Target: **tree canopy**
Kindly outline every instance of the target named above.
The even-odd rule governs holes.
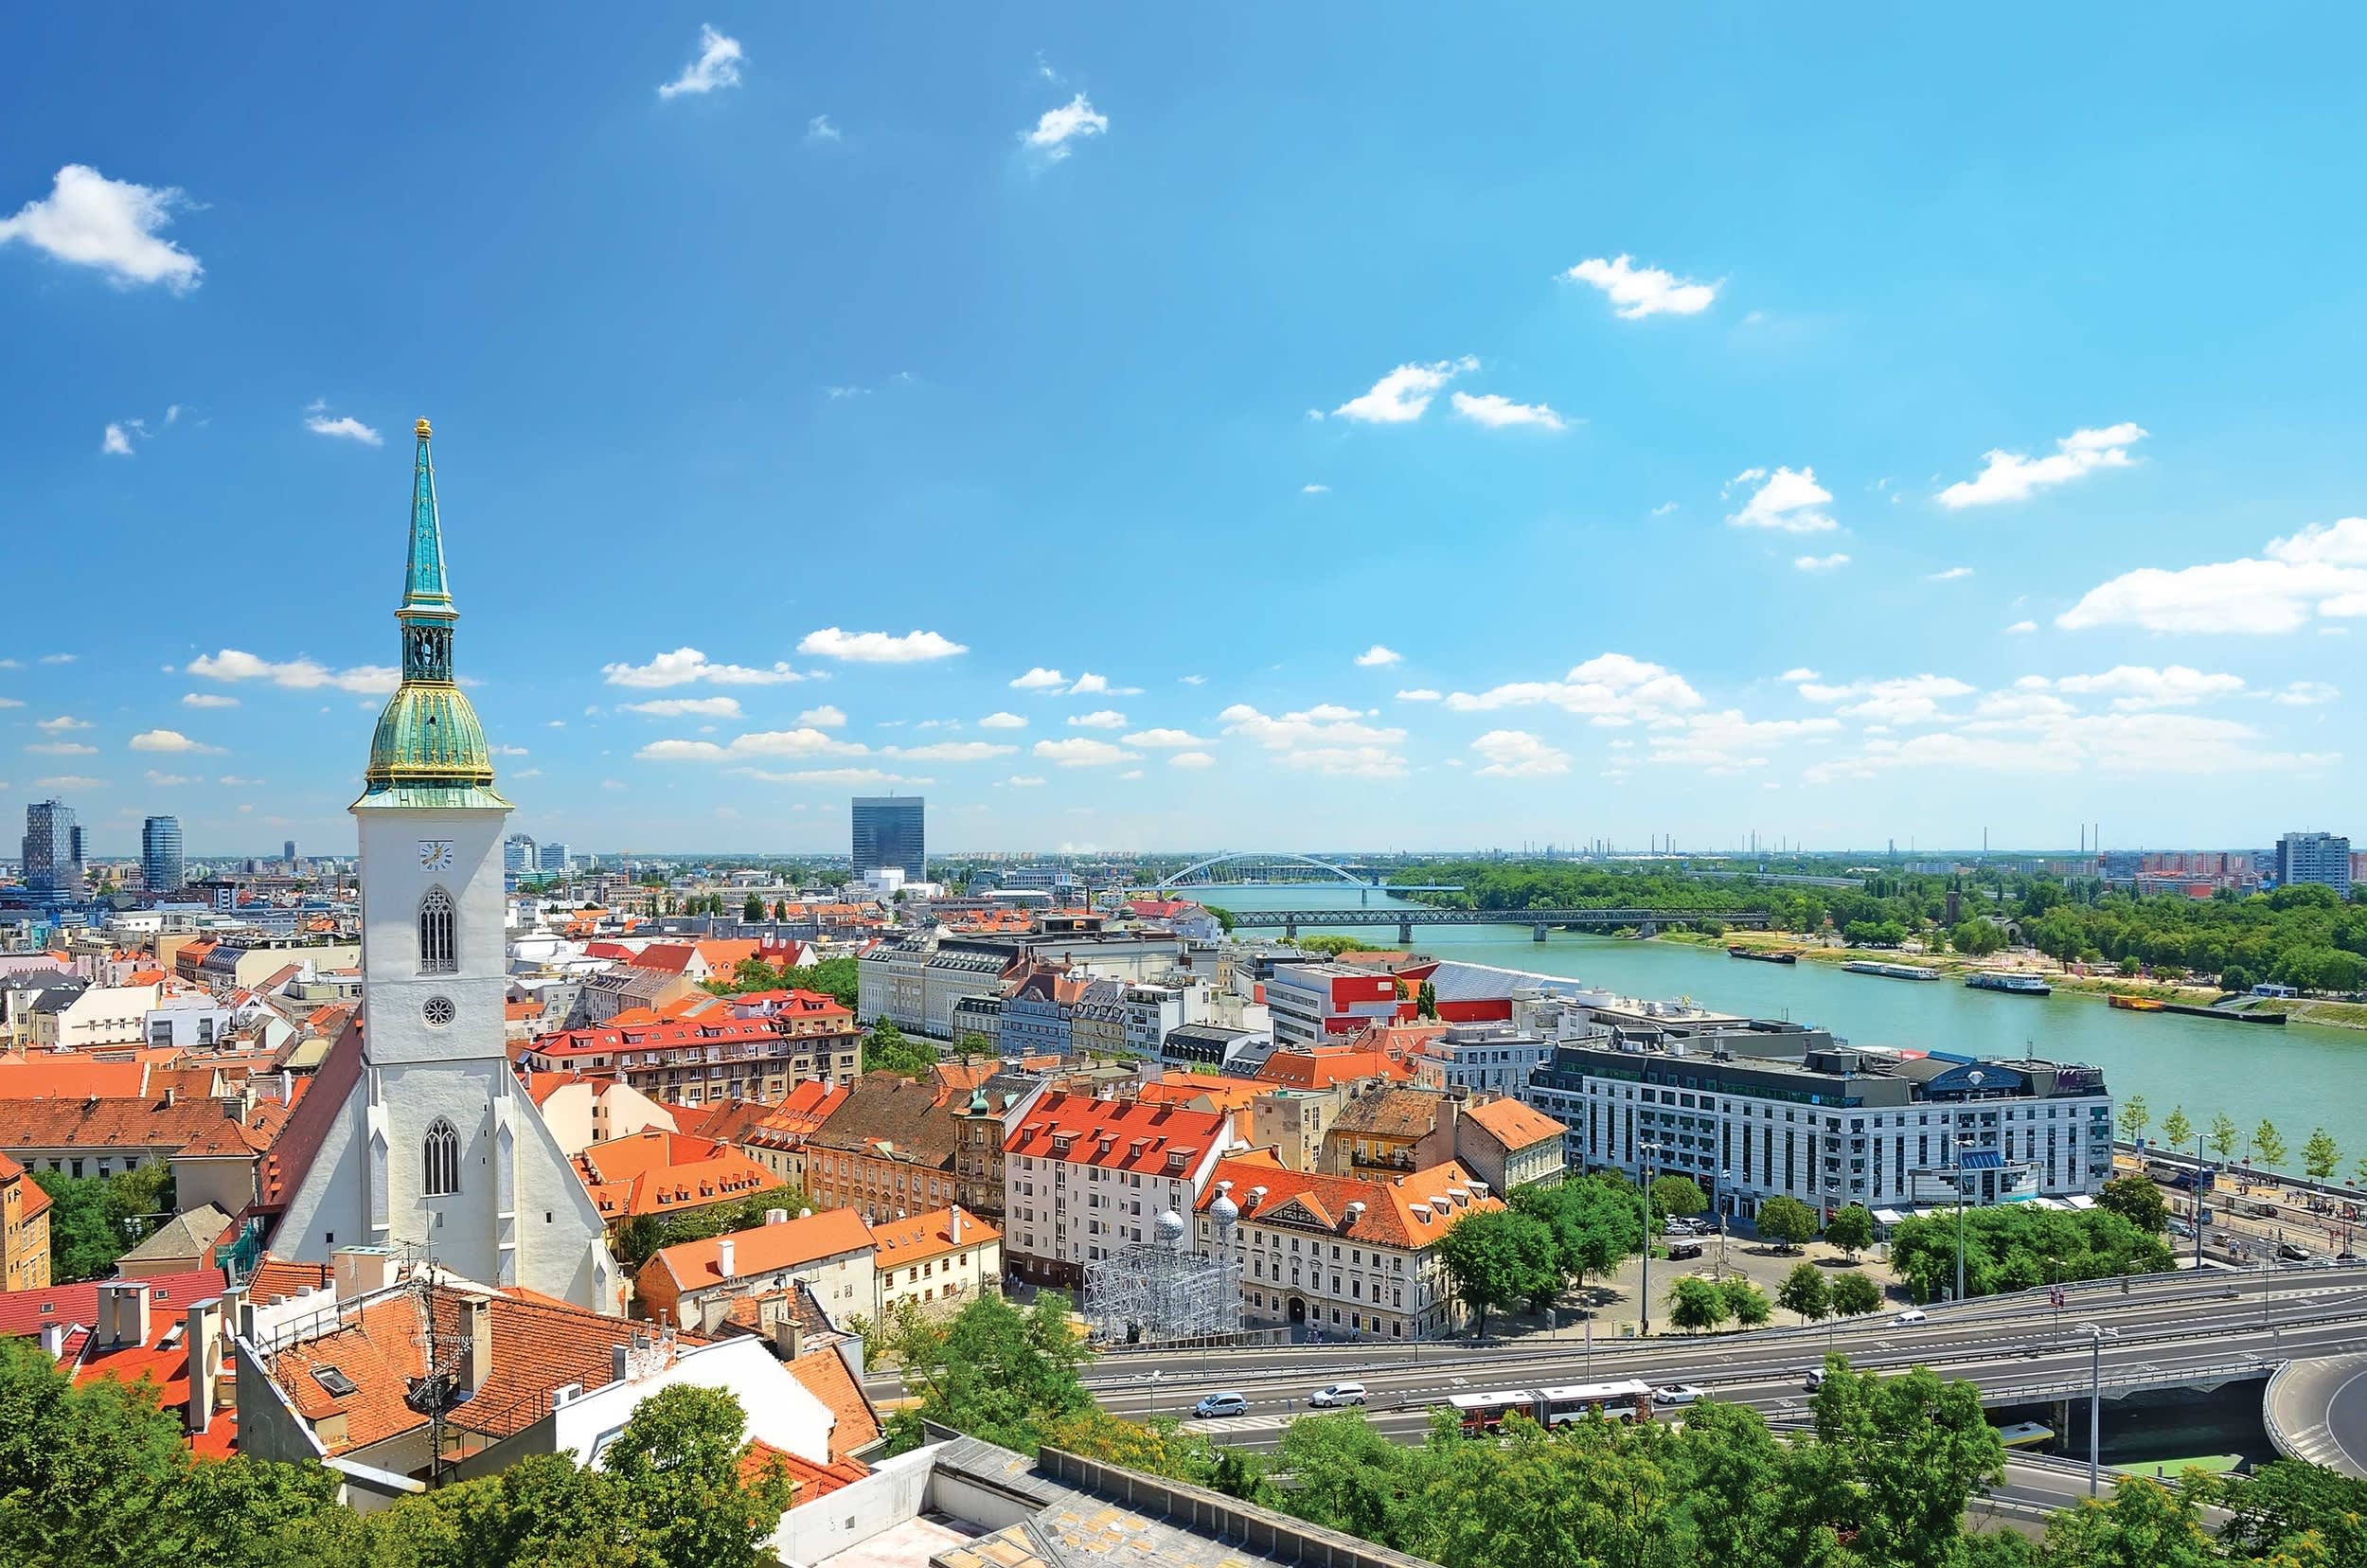
[[[1465,1304],[1478,1311],[1477,1331],[1485,1337],[1489,1312],[1523,1307],[1541,1308],[1554,1301],[1562,1280],[1555,1234],[1543,1221],[1514,1209],[1471,1211],[1459,1218],[1438,1243],[1440,1260]]]
[[[2016,1204],[1967,1209],[1963,1216],[1966,1294],[1971,1297],[2058,1282],[2166,1272],[2174,1262],[2162,1238],[2106,1207],[2073,1213]],[[1892,1235],[1892,1265],[1921,1302],[1936,1299],[1955,1279],[1958,1219],[1950,1215],[1903,1220]]]

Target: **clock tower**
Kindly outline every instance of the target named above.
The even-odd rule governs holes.
[[[405,587],[399,610],[402,680],[379,717],[355,815],[359,829],[363,988],[360,1031],[340,1042],[290,1127],[295,1158],[311,1157],[272,1241],[278,1256],[324,1260],[342,1245],[410,1246],[459,1274],[492,1285],[521,1285],[604,1311],[617,1310],[617,1281],[598,1215],[566,1156],[518,1083],[505,1046],[506,912],[501,839],[511,806],[496,790],[485,732],[454,674],[454,609],[447,588],[427,419],[418,420]],[[324,1119],[310,1098],[342,1089],[342,1114]]]

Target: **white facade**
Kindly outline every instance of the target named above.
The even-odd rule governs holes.
[[[161,1001],[161,988],[154,985],[124,987],[90,986],[55,1012],[38,1011],[32,1015],[32,1043],[44,1048],[83,1049],[107,1045],[136,1044],[143,1041],[147,1017]]]
[[[1427,1069],[1426,1079],[1434,1078],[1438,1087],[1467,1089],[1528,1101],[1534,1073],[1552,1060],[1553,1042],[1498,1025],[1451,1025],[1442,1036],[1420,1044],[1419,1056]]]

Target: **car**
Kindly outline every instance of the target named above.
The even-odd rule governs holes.
[[[2346,1248],[2335,1256],[2333,1260],[2338,1263],[2349,1264],[2360,1261],[2359,1255]]]
[[[1909,1326],[1928,1323],[1928,1315],[1924,1310],[1917,1309],[1909,1309],[1896,1313],[1891,1321],[1895,1326]]]
[[[1308,1397],[1309,1408],[1334,1408],[1347,1406],[1361,1406],[1367,1403],[1367,1391],[1362,1383],[1355,1381],[1344,1381],[1329,1384],[1316,1390]]]
[[[1249,1407],[1246,1398],[1237,1391],[1206,1395],[1192,1407],[1192,1416],[1197,1418],[1207,1418],[1246,1415]]]
[[[1812,1393],[1821,1389],[1826,1380],[1826,1371],[1821,1367],[1808,1369],[1804,1375],[1803,1385],[1805,1391]]]
[[[1696,1385],[1675,1383],[1655,1388],[1650,1398],[1656,1405],[1682,1406],[1697,1402],[1704,1397],[1704,1391]]]
[[[2312,1255],[2306,1247],[2291,1241],[2279,1242],[2277,1249],[2278,1256],[2285,1260],[2297,1262],[2308,1260]]]
[[[1703,1248],[1700,1242],[1692,1240],[1672,1241],[1665,1249],[1666,1256],[1672,1260],[1682,1260],[1700,1259],[1703,1255]]]
[[[2193,1238],[2195,1235],[2195,1227],[2188,1221],[2174,1219],[2169,1221],[2168,1228],[2170,1234],[2180,1238]]]

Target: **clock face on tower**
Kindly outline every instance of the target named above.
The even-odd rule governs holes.
[[[418,845],[420,864],[423,869],[434,872],[449,871],[454,864],[454,841],[426,839],[418,841]]]

